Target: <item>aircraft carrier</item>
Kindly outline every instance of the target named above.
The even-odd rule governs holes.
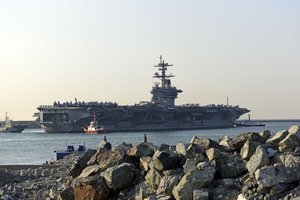
[[[155,67],[159,70],[152,76],[160,81],[155,83],[151,90],[152,98],[150,102],[142,102],[132,105],[121,105],[111,102],[84,102],[75,100],[75,102],[54,102],[53,105],[42,105],[37,108],[39,111],[36,115],[40,122],[42,128],[45,132],[52,133],[78,133],[83,132],[83,128],[89,124],[95,116],[98,124],[103,126],[109,132],[142,131],[182,130],[195,129],[225,128],[234,126],[234,122],[243,114],[250,112],[248,109],[230,105],[214,105],[201,106],[197,104],[175,105],[175,100],[182,91],[171,85],[172,74],[167,74],[167,67],[174,66],[165,62],[160,55],[160,62]]]

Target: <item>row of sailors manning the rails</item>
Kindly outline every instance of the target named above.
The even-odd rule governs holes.
[[[75,102],[69,101],[67,101],[62,103],[59,101],[54,101],[53,105],[47,105],[49,106],[43,105],[39,106],[41,107],[88,107],[93,106],[102,107],[100,106],[107,107],[116,107],[119,105],[115,102],[103,102],[93,101],[89,102],[79,101],[75,98]],[[235,106],[230,105],[218,104],[219,105],[214,104],[210,104],[206,106],[208,107],[215,108],[226,107],[235,108],[239,108],[239,105]],[[200,106],[200,104],[183,104],[182,107],[196,107]],[[146,105],[146,102],[141,102],[137,104],[134,105]],[[150,102],[147,102],[147,104],[150,104]],[[127,106],[121,106],[124,107],[129,107]]]

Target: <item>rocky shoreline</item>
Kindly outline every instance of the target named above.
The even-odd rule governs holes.
[[[19,199],[41,199],[82,200],[86,199],[101,200],[111,199],[160,200],[170,200],[235,199],[241,200],[248,199],[274,200],[281,199],[300,199],[300,126],[294,125],[287,130],[283,130],[272,135],[267,130],[260,133],[253,132],[241,133],[232,138],[224,137],[217,142],[206,138],[193,137],[188,144],[179,143],[175,147],[164,144],[157,146],[147,141],[146,136],[144,141],[136,146],[124,143],[114,147],[106,140],[100,142],[96,150],[88,150],[82,155],[73,154],[65,158],[52,167],[46,165],[36,168],[11,169],[7,168],[0,169],[0,200]]]

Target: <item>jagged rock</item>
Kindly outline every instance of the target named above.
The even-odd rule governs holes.
[[[179,168],[175,169],[167,170],[163,171],[163,175],[165,176],[180,175],[183,173],[183,170]]]
[[[181,155],[186,156],[187,150],[187,145],[182,143],[178,143],[177,145],[176,143],[176,153]]]
[[[266,131],[261,131],[263,132],[259,133],[262,137],[264,140],[265,143],[271,136],[271,132],[268,130],[264,130]]]
[[[266,152],[267,152],[268,157],[271,158],[277,155],[278,153],[278,151],[271,148],[267,148]]]
[[[280,183],[275,185],[271,188],[270,193],[273,194],[279,194],[285,191],[288,191],[289,189],[289,185],[287,184],[280,184]]]
[[[194,136],[190,142],[190,144],[194,144],[198,145],[200,150],[201,150],[201,153],[203,153],[210,148],[220,148],[220,146],[216,141],[206,138],[202,139],[204,138],[199,138],[196,136]]]
[[[145,171],[147,172],[150,168],[150,162],[152,161],[152,157],[141,157],[140,160],[140,166],[141,170]]]
[[[215,172],[215,167],[211,166],[208,165],[201,170],[196,169],[185,174],[176,187],[174,187],[173,192],[172,190],[173,195],[176,200],[185,200],[192,199],[193,197],[193,191],[207,186],[212,180],[214,176]]]
[[[225,136],[220,139],[219,140],[219,145],[220,145],[228,149],[229,151],[231,148],[231,139],[227,136]]]
[[[168,170],[171,169],[175,169],[179,167],[180,167],[179,164],[180,161],[176,153],[169,151],[156,151],[152,158],[153,160],[152,165],[153,163],[153,167],[160,171]]]
[[[295,152],[284,152],[286,153],[279,154],[275,156],[273,160],[274,160],[275,163],[278,163],[283,165],[287,167],[296,167],[300,166],[300,157],[299,155],[294,153]]]
[[[124,142],[123,143],[117,146],[112,148],[112,151],[120,151],[124,153],[125,153],[134,146],[131,145],[133,144],[128,144]]]
[[[135,200],[143,200],[147,197],[153,195],[154,195],[154,194],[153,190],[149,187],[147,185],[145,182],[143,182],[135,186]]]
[[[256,149],[260,144],[260,143],[250,140],[247,140],[241,149],[240,154],[241,157],[245,160],[249,160],[251,156],[255,153]]]
[[[298,125],[294,125],[290,126],[290,128],[288,130],[288,131],[291,135],[295,135],[300,138],[300,126]]]
[[[172,195],[172,191],[174,187],[178,184],[180,180],[180,176],[178,175],[174,175],[170,176],[164,176],[160,182],[160,183],[157,190],[156,194],[163,194]]]
[[[86,167],[79,176],[81,178],[83,178],[93,175],[99,171],[100,169],[99,165],[92,165],[87,167]]]
[[[111,143],[105,140],[103,141],[102,141],[97,145],[97,149],[106,148],[104,149],[111,150],[112,147]]]
[[[170,145],[166,144],[161,144],[158,149],[160,151],[169,151],[170,149]]]
[[[92,150],[88,149],[84,154],[74,161],[74,162],[70,170],[69,174],[74,178],[78,176],[87,165],[88,162],[91,158],[96,152],[96,150]]]
[[[171,196],[167,195],[152,195],[148,197],[143,199],[144,200],[173,200],[173,198]]]
[[[163,176],[159,171],[154,168],[151,168],[146,175],[145,178],[146,183],[155,191],[156,191],[163,177]]]
[[[245,133],[239,134],[233,138],[230,142],[231,143],[230,146],[236,151],[240,151],[240,150],[244,144],[247,140],[255,141],[260,143],[264,143],[265,140],[264,139],[259,133],[253,132],[249,132]]]
[[[295,168],[291,167],[275,166],[268,166],[263,168],[259,169],[255,172],[255,180],[256,178],[258,184],[263,188],[268,188],[280,183],[290,183],[295,182],[300,180],[300,174],[298,173],[300,169],[299,167]]]
[[[279,131],[273,136],[269,139],[267,141],[268,143],[272,143],[279,144],[279,142],[280,142],[290,133],[286,130],[283,130]]]
[[[264,166],[269,164],[269,160],[270,161],[266,152],[264,148],[260,146],[259,145],[256,149],[255,153],[253,154],[247,163],[246,166],[250,174],[253,175],[256,170]]]
[[[140,143],[140,144],[129,149],[127,152],[128,155],[131,156],[138,158],[152,156],[154,152],[153,145],[151,145],[148,143],[142,142],[144,143]]]
[[[186,173],[195,169],[196,169],[196,166],[198,162],[197,162],[193,159],[187,159],[185,164],[183,165],[184,173]]]
[[[222,153],[220,149],[213,148],[211,148],[206,151],[207,156],[210,161],[214,160],[216,164],[216,169],[218,174],[223,178],[230,178],[237,177],[241,175],[246,173],[246,169],[245,162],[239,157],[232,155],[226,154],[228,153],[223,152]]]
[[[122,151],[121,151],[117,149],[115,151],[111,151],[103,150],[102,148],[102,150],[96,153],[95,155],[97,164],[99,164],[100,168],[100,171],[105,171],[107,168],[112,167],[118,165],[122,163],[131,163],[132,161],[128,155]]]
[[[217,158],[221,158],[223,155],[222,151],[219,149],[215,148],[211,148],[207,150],[206,151],[206,155],[209,160],[210,161],[211,161]]]
[[[122,163],[122,164],[108,168],[107,170],[101,173],[101,176],[103,176],[107,185],[112,189],[117,189],[124,188],[128,187],[132,185],[135,178],[135,168],[132,164],[126,163]]]
[[[201,189],[197,190],[194,190],[193,193],[193,200],[208,200],[209,198],[209,190],[207,189]]]
[[[68,187],[62,191],[59,195],[58,200],[73,200],[74,198],[74,189],[72,187]]]
[[[205,159],[205,157],[203,156],[201,147],[195,144],[190,144],[187,149],[186,151],[186,155],[185,155],[186,157],[191,159],[195,159],[200,162],[204,161]]]
[[[300,138],[296,135],[292,134],[288,134],[282,141],[280,141],[278,145],[279,145],[279,151],[281,152],[285,152],[289,151],[290,152],[294,150],[296,148],[294,147],[300,146]]]
[[[217,179],[219,180],[214,180],[210,185],[209,189],[210,199],[214,199],[212,200],[219,199],[226,200],[237,199],[238,196],[241,190],[242,186],[238,180],[234,179]]]

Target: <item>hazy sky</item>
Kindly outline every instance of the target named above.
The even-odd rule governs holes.
[[[242,1],[225,0],[221,1],[181,0],[109,0],[105,1],[95,0],[34,0],[2,0],[0,4],[0,117],[3,121],[6,111],[14,120],[31,119],[38,105],[51,104],[55,101],[74,101],[75,96],[79,101],[113,101],[122,104],[131,104],[151,99],[150,91],[154,81],[152,77],[156,69],[152,66],[158,63],[160,54],[169,63],[175,65],[167,71],[175,75],[171,83],[183,90],[176,101],[177,104],[189,103],[212,104],[226,104],[226,97],[229,96],[230,104],[246,107],[251,110],[252,118],[265,118],[269,119],[284,118],[300,118],[300,94],[299,90],[300,74],[300,0],[280,0],[264,1],[260,0]]]

